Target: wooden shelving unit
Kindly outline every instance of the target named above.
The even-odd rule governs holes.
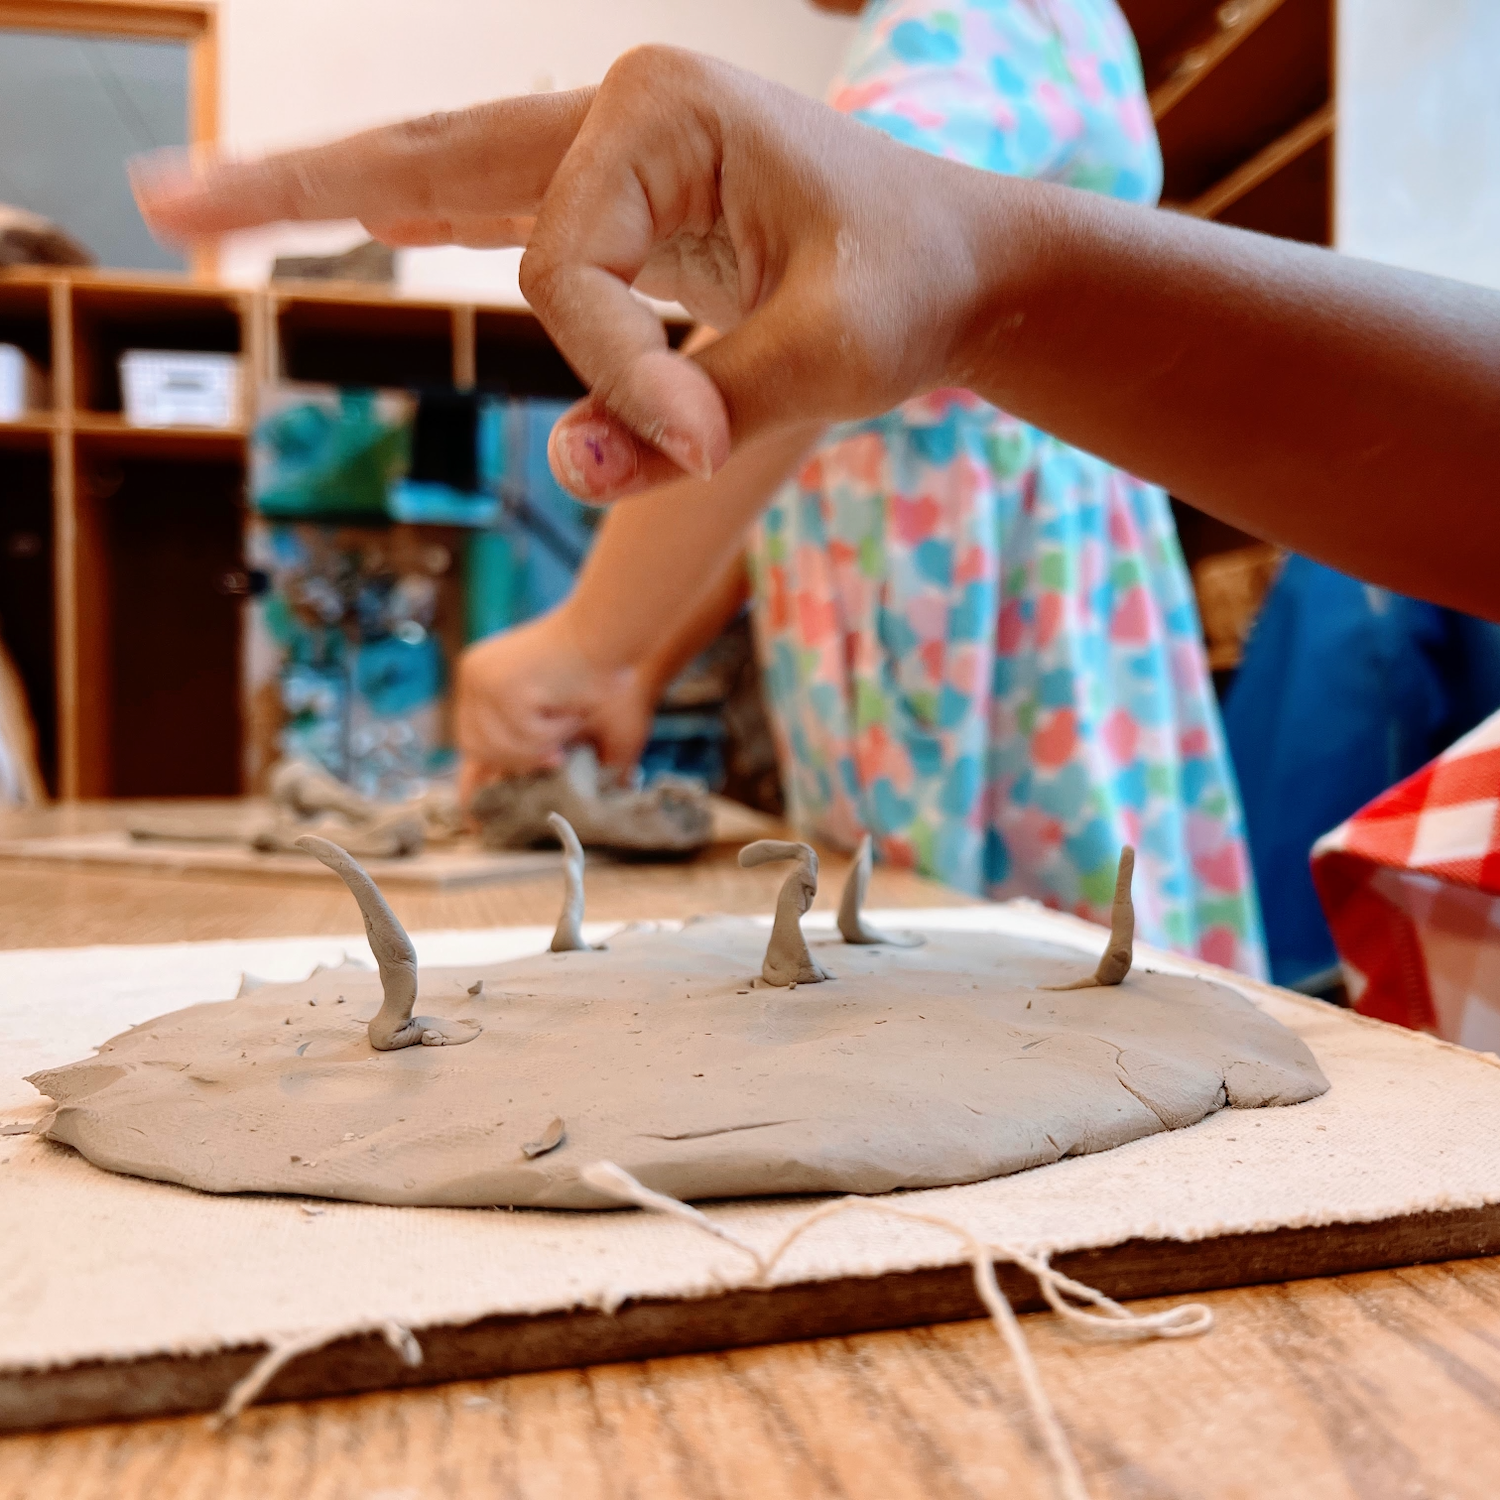
[[[52,408],[0,426],[0,618],[33,707],[47,782],[62,798],[235,793],[242,787],[245,476],[255,393],[266,380],[287,379],[365,386],[444,387],[570,398],[582,388],[535,319],[524,310],[405,298],[374,289],[306,282],[248,293],[185,277],[15,271],[0,273],[0,341],[21,345],[52,376]],[[1123,0],[1141,50],[1165,163],[1166,202],[1182,212],[1323,245],[1332,242],[1331,169],[1335,114],[1331,65],[1334,0]],[[236,352],[243,360],[241,420],[230,430],[133,428],[122,417],[117,357],[128,347]],[[1252,539],[1179,504],[1179,525],[1189,563],[1250,544]]]
[[[1334,80],[1335,0],[1121,0],[1137,38],[1164,162],[1163,206],[1194,216],[1320,246],[1333,244],[1333,145],[1336,123]],[[1269,578],[1274,572],[1250,551],[1261,546],[1254,538],[1174,500],[1184,555],[1198,582],[1203,616],[1229,624],[1234,611],[1259,607],[1254,590],[1241,588],[1235,600],[1203,597],[1221,576]],[[1238,657],[1231,640],[1210,641],[1218,666],[1231,671]],[[1239,568],[1203,563],[1229,553],[1241,553]]]
[[[185,278],[30,270],[0,273],[0,341],[20,344],[52,377],[52,408],[0,426],[0,622],[31,699],[47,783],[63,799],[121,796],[228,795],[241,791],[245,710],[243,689],[245,480],[256,392],[272,379],[423,388],[478,388],[517,395],[576,396],[582,389],[535,319],[523,310],[404,298],[378,290],[308,283],[249,293]],[[215,350],[242,356],[241,419],[229,430],[131,427],[122,415],[117,358],[127,348]]]

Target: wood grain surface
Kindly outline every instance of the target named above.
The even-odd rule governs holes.
[[[1053,1500],[1053,1490],[1014,1372],[989,1324],[977,1321],[892,1332],[252,1410],[222,1434],[195,1417],[0,1439],[0,1496],[5,1500],[427,1500],[492,1496],[518,1500]],[[1500,1263],[1472,1261],[1206,1295],[1218,1321],[1207,1337],[1142,1345],[1101,1344],[1072,1334],[1046,1314],[1024,1318],[1025,1331],[1097,1500],[1491,1500],[1500,1490]]]
[[[325,883],[162,871],[123,872],[0,858],[0,949],[355,933],[361,922],[349,894],[332,875]],[[735,846],[714,846],[691,862],[591,864],[588,882],[588,918],[595,920],[682,918],[708,912],[751,913],[772,911],[785,867],[738,868]],[[441,893],[395,887],[387,893],[398,918],[411,930],[553,923],[559,914],[560,878],[551,872],[542,877]],[[154,813],[180,816],[193,805],[223,808],[231,803],[115,803],[63,805],[34,812],[0,814],[0,838],[25,838],[123,827],[134,818]],[[870,906],[913,907],[969,904],[970,898],[906,872],[881,868],[872,875]],[[817,909],[835,909],[849,860],[825,849]]]
[[[1051,1500],[1054,1492],[1013,1371],[988,1323],[970,1322],[252,1409],[232,1430],[214,1434],[198,1416],[0,1438],[0,1500],[427,1500],[494,1496],[514,1500],[977,1500],[981,1497]],[[1045,1313],[1022,1320],[1097,1500],[1491,1500],[1500,1495],[1500,1260],[1473,1260],[1205,1294],[1218,1323],[1207,1337],[1144,1345],[1101,1344],[1075,1336]],[[49,871],[0,864],[0,947],[349,932],[354,926],[344,895],[272,883]],[[726,850],[689,865],[601,869],[590,887],[590,914],[609,919],[768,909],[779,880],[774,869],[740,872]],[[399,914],[415,928],[551,921],[556,911],[555,881],[467,892],[402,895]],[[0,818],[0,837],[118,825],[122,809],[85,807]],[[877,871],[872,905],[953,904],[963,898],[905,874]],[[836,892],[845,865],[827,859],[822,905]]]

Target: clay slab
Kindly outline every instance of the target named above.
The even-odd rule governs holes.
[[[812,940],[813,956],[835,977],[822,984],[773,989],[759,978],[768,929],[747,919],[712,918],[678,931],[634,930],[615,936],[607,950],[552,953],[495,966],[423,971],[418,1008],[484,1028],[468,1045],[375,1053],[364,1029],[382,999],[375,974],[342,969],[163,1016],[116,1037],[95,1058],[32,1076],[60,1107],[48,1133],[104,1168],[218,1192],[284,1192],[389,1204],[615,1207],[578,1178],[582,1165],[611,1159],[654,1189],[688,1199],[835,1191],[870,1193],[980,1181],[1191,1125],[1220,1109],[1297,1104],[1329,1086],[1306,1044],[1237,993],[1206,980],[1136,970],[1117,988],[1046,992],[1091,966],[1064,946],[979,933],[933,932],[918,950]],[[528,1157],[555,1121],[564,1127],[558,1146]]]

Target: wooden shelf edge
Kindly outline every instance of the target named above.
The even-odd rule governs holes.
[[[0,5],[0,28],[100,35],[128,35],[190,42],[198,39],[211,24],[211,9],[200,0],[4,0]]]
[[[1205,219],[1214,218],[1318,144],[1332,136],[1336,126],[1336,106],[1330,101],[1195,199],[1185,204],[1165,205],[1188,215]]]
[[[1221,25],[1219,30],[1195,46],[1187,47],[1179,57],[1174,72],[1148,95],[1153,119],[1159,124],[1166,115],[1218,68],[1274,14],[1289,0],[1228,0],[1228,4],[1219,6],[1215,14],[1221,14],[1232,6],[1243,7],[1247,13],[1231,26]]]
[[[203,437],[242,441],[248,436],[247,430],[243,426],[221,427],[192,425],[152,426],[128,423],[121,414],[78,411],[73,414],[73,426],[80,435],[122,435]]]
[[[0,432],[50,434],[61,424],[55,414],[44,412],[29,412],[16,419],[0,420]]]

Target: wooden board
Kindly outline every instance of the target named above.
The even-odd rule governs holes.
[[[326,880],[328,872],[315,858],[297,853],[260,853],[241,845],[175,843],[162,840],[138,841],[122,830],[52,837],[0,840],[0,858],[79,865],[127,867],[136,873],[195,874]],[[529,878],[561,868],[560,853],[548,850],[490,853],[470,844],[451,849],[433,849],[408,858],[366,859],[361,862],[380,885],[445,890]]]
[[[76,865],[116,867],[143,874],[247,876],[326,880],[325,868],[311,857],[295,853],[260,853],[242,844],[154,838],[139,841],[119,827],[41,836],[0,839],[0,858]],[[412,857],[360,861],[379,884],[433,890],[454,890],[547,875],[561,868],[560,854],[556,850],[489,852],[469,840],[451,848],[434,848]],[[268,815],[264,802],[222,803],[185,801],[177,814],[156,809],[137,821],[169,827],[201,821],[250,829]],[[709,799],[712,818],[712,844],[742,844],[784,832],[775,819],[715,795]],[[593,851],[590,862],[604,862],[609,857]]]
[[[537,1317],[490,1317],[468,1325],[415,1328],[425,1354],[421,1366],[408,1369],[378,1334],[344,1338],[294,1360],[271,1382],[264,1400],[294,1400],[898,1328],[983,1316],[968,1266],[738,1291],[704,1299],[628,1302],[612,1315],[589,1309]],[[1143,1240],[1056,1256],[1058,1269],[1118,1299],[1175,1295],[1500,1253],[1500,1203],[1477,1209],[1418,1214],[1371,1223],[1230,1235],[1197,1242]],[[47,1371],[0,1375],[0,1431],[19,1431],[214,1409],[266,1349],[256,1346],[193,1356],[92,1363]],[[1044,1305],[1029,1277],[1011,1265],[998,1266],[1001,1285],[1017,1310],[1038,1310]]]

